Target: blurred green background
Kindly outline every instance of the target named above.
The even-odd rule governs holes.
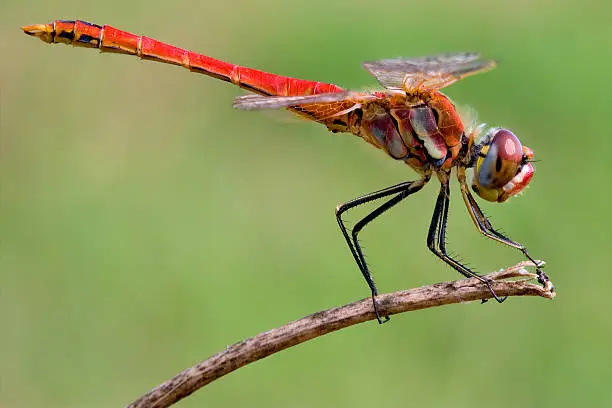
[[[232,98],[243,93],[228,84],[175,67],[60,45],[50,46],[21,34],[20,25],[79,18],[149,36],[235,63],[287,75],[362,89],[376,84],[358,64],[364,60],[474,49],[501,62],[497,70],[462,81],[446,91],[460,105],[473,105],[482,121],[511,128],[537,154],[537,173],[526,195],[502,205],[482,203],[494,223],[548,264],[546,269],[558,289],[557,299],[513,298],[503,305],[470,303],[399,315],[380,328],[374,321],[320,338],[241,369],[187,398],[180,406],[354,407],[389,406],[603,407],[612,405],[610,201],[610,68],[612,61],[612,5],[597,1],[501,2],[478,1],[442,2],[279,1],[91,2],[61,0],[45,3],[33,0],[0,4],[1,98],[1,340],[1,407],[104,407],[125,405],[165,379],[237,341],[308,314],[368,296],[368,291],[336,226],[335,204],[416,176],[411,170],[349,135],[331,135],[323,126],[289,118],[289,114],[240,112],[231,108]],[[377,283],[383,292],[460,278],[426,249],[425,238],[437,190],[435,182],[366,229],[362,235]],[[473,227],[454,184],[448,246],[476,269],[485,273],[523,260],[519,253],[481,237]],[[348,214],[353,223],[365,211]]]

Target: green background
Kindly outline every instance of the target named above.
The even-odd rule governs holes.
[[[188,397],[180,406],[354,407],[391,406],[470,407],[600,407],[612,405],[610,198],[612,15],[611,3],[590,1],[510,2],[337,1],[91,2],[61,0],[2,2],[0,13],[1,133],[1,407],[104,407],[125,405],[165,379],[240,340],[308,314],[368,296],[368,292],[337,228],[334,206],[364,193],[416,177],[411,170],[350,135],[332,135],[322,126],[295,119],[282,112],[251,113],[232,110],[230,101],[242,91],[228,84],[175,67],[60,45],[50,46],[22,34],[19,25],[79,18],[149,36],[238,64],[363,90],[376,84],[358,64],[363,60],[474,49],[501,62],[497,70],[462,81],[446,91],[458,104],[474,106],[482,121],[511,128],[537,154],[537,172],[527,193],[502,205],[482,203],[495,224],[547,263],[547,271],[559,291],[556,299],[514,298],[502,305],[470,303],[399,315],[383,326],[371,322],[320,338],[245,367]],[[362,235],[379,289],[386,292],[460,277],[427,251],[425,237],[437,190],[435,182],[372,225]],[[481,273],[522,261],[520,253],[481,237],[471,223],[454,184],[448,246]],[[349,213],[354,223],[364,211]]]

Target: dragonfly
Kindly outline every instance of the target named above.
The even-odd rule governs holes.
[[[50,23],[22,26],[23,31],[47,43],[62,43],[109,52],[133,55],[141,58],[180,66],[234,84],[251,93],[234,99],[233,107],[244,110],[286,109],[301,117],[324,125],[333,133],[350,133],[381,150],[394,160],[403,162],[417,173],[418,179],[400,183],[356,198],[336,207],[337,222],[352,255],[371,292],[373,310],[380,324],[390,319],[381,315],[376,299],[378,292],[359,240],[359,234],[363,228],[388,210],[420,190],[434,177],[438,179],[440,186],[427,236],[427,247],[437,256],[465,277],[480,279],[499,303],[505,300],[495,293],[490,280],[478,274],[447,253],[446,240],[451,174],[454,169],[464,203],[478,231],[489,238],[518,250],[536,266],[538,281],[552,291],[552,283],[523,245],[509,238],[495,229],[479,207],[470,190],[486,201],[501,203],[523,191],[534,175],[533,151],[522,144],[512,131],[501,127],[486,128],[486,124],[470,123],[463,119],[452,101],[439,90],[465,77],[494,69],[496,61],[481,59],[479,53],[461,52],[413,58],[395,58],[362,63],[363,68],[376,78],[383,89],[369,92],[348,90],[333,84],[282,76],[225,62],[143,36],[136,35],[107,25],[99,25],[80,20],[56,20]],[[358,221],[349,232],[343,217],[346,212],[356,207],[379,200],[381,204]]]

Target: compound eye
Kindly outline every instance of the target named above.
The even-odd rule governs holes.
[[[507,184],[519,171],[522,165],[523,157],[523,148],[519,140],[513,133],[506,129],[499,129],[492,138],[485,155],[484,159],[477,164],[477,179],[480,186],[487,188],[500,188]]]

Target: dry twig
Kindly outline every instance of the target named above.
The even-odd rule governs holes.
[[[350,304],[316,313],[234,344],[206,360],[180,373],[171,379],[161,384],[129,405],[130,408],[156,407],[160,408],[169,406],[211,382],[243,366],[300,343],[352,325],[375,319],[370,297]],[[493,296],[488,288],[476,279],[465,279],[457,281],[444,283],[391,293],[379,295],[377,299],[381,315],[389,315],[449,304],[488,299]],[[529,262],[523,262],[511,267],[485,276],[493,281],[492,285],[498,296],[539,296],[550,299],[556,295],[551,290],[528,282],[537,275],[527,272],[524,268],[533,265]],[[517,280],[508,280],[512,278],[521,278]]]

